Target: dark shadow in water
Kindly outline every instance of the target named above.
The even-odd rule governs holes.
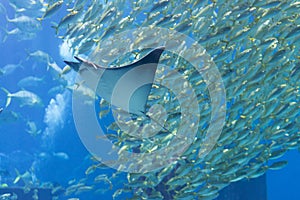
[[[231,184],[222,190],[221,191],[219,197],[215,200],[267,200],[267,192],[266,175],[264,175],[260,177],[255,179],[245,180],[234,183]]]
[[[24,200],[33,200],[34,198],[33,196],[36,194],[38,198],[38,199],[47,200],[52,200],[52,196],[53,197],[51,193],[51,189],[50,189],[32,188],[29,192],[25,192],[24,189],[25,188],[0,188],[0,195],[7,194],[12,196],[15,195],[17,196],[17,199]]]

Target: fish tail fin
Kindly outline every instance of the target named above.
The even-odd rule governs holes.
[[[52,62],[48,61],[47,66],[47,71],[49,71],[50,67],[53,67],[51,66],[55,63],[50,63]]]
[[[6,15],[7,13],[6,9],[1,3],[0,8],[0,14],[2,14]]]
[[[17,65],[19,67],[23,69],[24,69],[24,68],[23,64],[22,66],[23,62],[21,59]]]
[[[43,75],[41,78],[41,82],[43,83],[47,83],[46,82],[45,78],[46,80],[46,75]]]
[[[17,169],[15,167],[15,171],[17,175],[17,176],[14,181],[13,183],[15,184],[19,182],[21,178],[21,175]]]
[[[287,42],[285,38],[283,37],[278,37],[277,39],[279,43],[280,41],[280,44],[286,44]]]
[[[56,35],[58,35],[58,33],[59,25],[56,23],[52,22],[53,25],[51,27],[55,29]]]
[[[5,107],[8,107],[10,105],[11,101],[11,93],[6,89],[2,87],[1,88],[7,95],[7,99]]]
[[[3,42],[4,44],[7,39],[8,35],[6,34],[5,34],[2,40],[2,44]]]
[[[32,57],[30,55],[31,53],[29,49],[26,48],[24,49],[27,55],[26,60],[26,61],[30,59],[28,58]]]
[[[58,34],[58,26],[50,26],[55,29],[55,32],[57,36]]]
[[[11,96],[7,96],[7,99],[5,107],[8,107],[10,105],[11,101]]]
[[[2,42],[3,44],[6,40],[8,36],[8,32],[7,29],[4,28],[0,26],[0,27],[4,33],[3,40],[2,38]]]
[[[11,93],[6,89],[2,87],[0,88],[8,95]]]
[[[10,18],[9,20],[7,13],[5,16],[7,21],[10,22],[11,20]]]

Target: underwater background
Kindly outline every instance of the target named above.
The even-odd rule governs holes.
[[[54,199],[177,199],[240,199],[226,196],[226,186],[232,183],[237,184],[265,175],[266,193],[267,199],[299,199],[300,129],[299,83],[300,73],[300,1],[260,1],[256,0],[240,1],[123,1],[71,0],[67,1],[19,0],[0,0],[0,45],[1,49],[0,80],[0,107],[4,109],[0,114],[0,189],[21,188],[30,193],[33,199],[43,199],[34,196],[30,188],[49,188]],[[156,184],[151,185],[147,180],[162,175],[160,170],[139,177],[133,180],[131,174],[99,165],[97,160],[93,158],[82,142],[77,132],[72,112],[72,94],[75,82],[76,72],[66,67],[64,60],[73,60],[74,55],[90,56],[101,42],[117,33],[142,26],[146,27],[151,25],[171,29],[188,35],[199,43],[213,59],[222,77],[226,91],[226,124],[219,139],[221,140],[208,155],[183,175],[178,175],[176,170],[189,169],[191,163],[179,164]],[[13,94],[22,90],[30,91],[39,97],[31,96],[27,99],[24,95],[12,98],[8,106],[8,92]],[[107,126],[114,121],[110,111],[99,117],[100,122]],[[227,137],[226,133],[238,135],[239,131],[260,135],[254,139],[250,137]],[[195,173],[208,175],[191,184],[189,180],[195,178],[195,174],[189,175],[195,167],[201,169]],[[0,199],[26,199],[8,192],[6,196],[1,193]],[[166,59],[167,53],[163,59],[167,64],[183,68],[183,61],[176,64]],[[236,154],[224,156],[228,150],[235,149]],[[249,193],[248,199],[254,199],[255,189]],[[202,121],[209,119],[210,114],[203,114]],[[173,177],[178,178],[178,183],[170,183]],[[208,125],[203,122],[200,127],[205,130]],[[248,154],[242,154],[252,148],[249,152],[249,159],[244,159]],[[95,13],[87,15],[91,7]],[[85,24],[83,30],[75,26]],[[95,105],[99,105],[100,99],[95,99]],[[71,12],[75,17],[66,18]],[[38,102],[31,102],[32,98],[37,98]],[[238,166],[231,165],[237,160]],[[119,128],[114,128],[113,133],[117,132]],[[21,18],[26,15],[30,20]],[[191,80],[192,85],[201,79],[195,81]],[[153,94],[160,92],[153,89]],[[221,155],[216,160],[214,155]],[[191,179],[180,179],[187,176]],[[200,197],[194,194],[200,192]],[[260,86],[264,89],[256,90]],[[143,53],[141,49],[137,53]]]

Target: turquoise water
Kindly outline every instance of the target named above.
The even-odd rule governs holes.
[[[21,1],[3,0],[0,17],[0,28],[11,31],[18,27],[23,34],[11,32],[6,35],[4,30],[0,31],[1,63],[0,86],[13,94],[23,89],[37,95],[42,103],[26,101],[24,97],[12,99],[7,107],[7,92],[0,90],[0,107],[4,108],[0,116],[0,178],[1,189],[14,187],[25,188],[49,188],[58,199],[120,199],[132,198],[137,199],[202,199],[218,198],[216,194],[233,182],[237,184],[266,173],[266,192],[268,199],[299,199],[299,194],[297,181],[299,177],[299,125],[299,15],[296,11],[299,3],[294,1],[266,3],[255,1],[224,3],[225,10],[221,9],[222,2],[212,1],[179,3],[174,1],[168,3],[156,2],[132,3],[117,1],[113,3],[96,1],[94,6],[103,4],[103,8],[90,16],[86,31],[78,28],[74,33],[69,32],[74,24],[85,22],[83,18],[71,19],[67,25],[61,25],[57,34],[54,28],[75,4],[85,3],[79,11],[87,14],[91,1],[65,1],[60,9],[40,22],[35,18],[42,17],[45,10],[22,8]],[[149,33],[149,37],[136,44],[137,49],[135,53],[127,52],[125,58],[107,55],[112,48],[105,49],[107,40],[119,32],[152,25],[185,34],[202,46],[213,60],[220,74],[226,93],[219,104],[226,102],[226,116],[221,135],[211,151],[203,158],[198,158],[199,146],[191,154],[185,154],[190,158],[181,160],[165,175],[161,177],[161,172],[169,166],[164,166],[156,171],[138,175],[100,166],[98,159],[93,159],[82,137],[90,132],[80,133],[78,123],[74,117],[73,85],[76,74],[73,70],[63,72],[65,65],[64,60],[74,60],[72,55],[78,55],[103,65],[114,63],[121,64],[140,58],[148,52],[146,47],[163,46],[170,47],[162,56],[160,62],[183,74],[195,90],[201,114],[197,139],[204,137],[210,124],[218,119],[218,115],[211,114],[214,120],[210,121],[210,115],[214,102],[209,98],[212,93],[207,91],[203,80],[192,66],[190,60],[201,52],[198,48],[190,57],[182,53],[180,60],[174,49],[180,52],[188,51],[183,46],[177,45],[173,50],[171,44],[163,43],[161,39],[153,39],[150,30],[131,40],[137,41]],[[149,104],[157,103],[166,107],[168,116],[167,125],[168,132],[175,130],[182,118],[176,118],[174,109],[181,103],[175,101],[176,93],[168,92],[163,88],[153,88],[151,94],[154,100],[149,100]],[[110,111],[102,117],[98,117],[98,112],[111,108],[98,98],[93,101],[99,121],[104,130],[115,120]],[[164,133],[159,132],[157,141],[161,143],[154,148],[149,141],[138,140],[128,151],[135,152],[148,151],[166,146],[171,141],[161,142],[160,138]],[[6,18],[12,19],[27,14],[36,23],[38,27],[9,22]],[[106,131],[115,139],[116,132],[123,137],[126,131],[118,132],[119,127]],[[158,68],[156,76],[165,78],[169,68]],[[115,39],[113,47],[122,48],[123,41]],[[254,188],[248,196],[249,200],[257,197],[250,196],[263,189]],[[198,181],[191,182],[198,173],[206,176]],[[288,161],[288,165],[276,166],[271,169],[278,161]],[[282,155],[272,160],[276,150],[282,150]],[[178,177],[178,183],[172,184],[168,181]],[[73,44],[71,49],[66,48],[67,40]],[[128,141],[124,140],[120,147],[128,145]],[[227,199],[222,192],[218,199]],[[191,48],[192,41],[186,41],[187,46]],[[202,191],[206,196],[195,197]],[[41,4],[42,8],[49,10],[49,6]],[[20,5],[19,10],[10,5]],[[39,78],[26,80],[27,76]],[[183,176],[176,173],[185,170]],[[55,1],[48,1],[49,5],[53,5]],[[284,14],[279,14],[280,9],[284,10]],[[38,50],[45,53],[36,55]],[[124,192],[117,196],[118,191]],[[206,66],[201,62],[199,66]]]

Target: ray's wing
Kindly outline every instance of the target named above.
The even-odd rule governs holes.
[[[114,105],[130,112],[134,114],[141,115],[145,113],[145,108],[149,94],[151,89],[159,59],[165,47],[160,47],[153,50],[148,54],[136,62],[116,68],[106,68],[84,59],[78,57],[74,57],[79,61],[78,63],[74,62],[64,61],[72,68],[79,73],[86,82],[91,82],[91,84],[97,84],[97,88],[96,93],[107,101]]]

